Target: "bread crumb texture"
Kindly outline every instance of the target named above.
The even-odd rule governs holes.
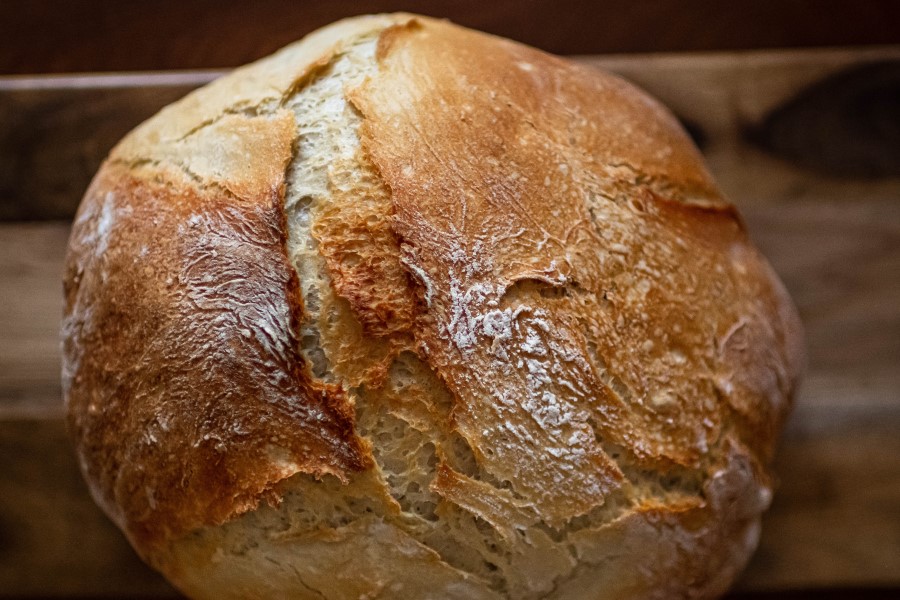
[[[751,244],[736,211],[722,199],[696,151],[670,113],[618,78],[513,43],[426,18],[391,15],[343,21],[189,95],[137,129],[116,148],[90,188],[74,225],[66,273],[64,384],[71,428],[92,493],[146,559],[192,598],[714,598],[726,589],[756,546],[760,515],[771,499],[768,465],[798,377],[802,356],[798,318],[779,281]]]

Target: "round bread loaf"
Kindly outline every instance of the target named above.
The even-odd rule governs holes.
[[[711,598],[723,592],[749,558],[772,493],[768,465],[799,374],[802,352],[799,321],[785,290],[750,241],[737,212],[721,196],[694,147],[669,112],[634,87],[612,76],[523,46],[424,17],[386,15],[342,21],[189,95],[137,128],[114,149],[88,190],[75,222],[66,263],[63,382],[71,432],[92,494],[145,560],[192,598]]]

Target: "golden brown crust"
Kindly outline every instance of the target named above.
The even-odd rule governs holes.
[[[67,264],[63,370],[71,427],[94,495],[146,556],[191,594],[250,596],[259,564],[273,577],[258,589],[315,596],[302,580],[323,583],[324,572],[347,564],[358,539],[365,582],[340,584],[350,596],[423,585],[407,571],[424,564],[447,596],[579,597],[579,589],[602,589],[610,597],[711,597],[721,592],[748,557],[769,494],[767,467],[802,364],[800,322],[781,284],[749,240],[737,212],[722,198],[691,142],[666,110],[624,81],[523,46],[426,18],[395,15],[346,21],[191,95],[140,127],[118,146],[89,189],[75,224]],[[325,138],[320,157],[301,156],[301,127]],[[324,173],[322,188],[291,188],[298,164],[311,182]],[[374,57],[353,44],[378,38]],[[318,78],[329,84],[293,103]],[[405,547],[403,560],[385,555],[393,543]],[[322,110],[303,119],[298,105]],[[353,87],[339,73],[356,73]],[[334,66],[347,54],[347,71]]]
[[[294,331],[302,314],[296,277],[285,258],[283,217],[277,184],[268,195],[240,200],[217,188],[204,193],[176,174],[154,167],[137,174],[121,166],[109,165],[99,174],[87,196],[73,230],[67,265],[65,351],[70,427],[98,499],[125,529],[138,547],[148,547],[206,524],[221,522],[257,505],[260,497],[273,496],[272,485],[294,473],[333,474],[342,478],[370,464],[352,428],[352,412],[343,389],[313,381],[298,353]]]
[[[333,201],[318,214],[311,233],[320,242],[319,249],[325,259],[335,291],[349,302],[356,316],[369,335],[383,337],[409,331],[412,327],[415,300],[409,289],[411,284],[409,277],[399,261],[399,249],[392,226],[392,208],[390,194],[378,178],[360,178],[355,162],[348,164],[332,164],[330,170],[334,193]]]
[[[621,449],[642,468],[696,467],[723,435],[732,408],[753,449],[767,458],[795,376],[786,371],[785,340],[797,317],[780,312],[778,284],[749,242],[735,211],[718,195],[695,149],[668,113],[626,83],[509,42],[431,21],[394,27],[381,37],[379,73],[351,97],[363,115],[362,142],[391,191],[403,263],[417,282],[426,308],[418,315],[416,335],[430,362],[457,398],[453,417],[487,470],[533,504],[547,522],[558,525],[597,506],[622,483],[622,474],[602,444]]]
[[[313,380],[298,351],[297,326],[304,318],[296,273],[287,260],[285,245],[284,180],[297,134],[292,113],[281,102],[338,53],[349,38],[384,28],[398,17],[376,16],[340,22],[254,65],[236,71],[167,108],[132,132],[116,147],[88,190],[75,222],[66,263],[63,376],[70,425],[92,493],[143,554],[198,527],[222,522],[257,506],[262,499],[277,501],[276,483],[296,473],[333,474],[341,479],[370,465],[371,458],[352,428],[352,407],[343,388]]]

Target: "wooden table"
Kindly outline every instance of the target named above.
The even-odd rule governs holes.
[[[743,213],[752,235],[786,283],[798,305],[807,329],[809,368],[775,466],[781,483],[765,522],[759,550],[737,586],[732,598],[900,598],[900,47],[870,49],[582,58],[583,62],[617,71],[648,89],[674,110],[698,142],[721,186]],[[0,597],[175,597],[175,592],[137,560],[122,537],[94,506],[82,482],[63,426],[59,384],[58,321],[61,309],[61,263],[71,217],[89,179],[114,141],[160,107],[218,75],[217,71],[51,78],[0,78]]]

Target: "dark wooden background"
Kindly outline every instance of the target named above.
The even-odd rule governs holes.
[[[647,88],[669,105],[691,130],[725,191],[743,212],[751,232],[795,297],[807,328],[811,365],[776,464],[781,486],[765,522],[761,548],[729,600],[900,599],[900,45],[900,0],[743,1],[676,0],[614,1],[457,0],[434,2],[256,0],[252,2],[83,0],[63,1],[0,0],[0,598],[175,598],[175,592],[137,560],[122,537],[93,504],[80,477],[61,418],[57,331],[60,306],[60,264],[72,215],[86,183],[111,145],[138,122],[220,72],[170,73],[174,70],[226,68],[252,61],[337,18],[364,13],[403,9],[439,16],[559,53],[607,56],[580,60],[618,72]],[[126,76],[18,77],[26,74],[132,71]],[[662,53],[654,56],[609,56],[627,53]],[[842,47],[835,51],[802,50],[819,47]]]
[[[54,0],[0,0],[0,74],[217,68],[237,66],[263,56],[321,26],[337,19],[358,14],[404,10],[449,18],[461,24],[515,39],[558,54],[591,54],[870,45],[900,42],[900,1],[891,0],[449,0],[430,2],[403,0],[258,0],[239,2],[224,0]]]

